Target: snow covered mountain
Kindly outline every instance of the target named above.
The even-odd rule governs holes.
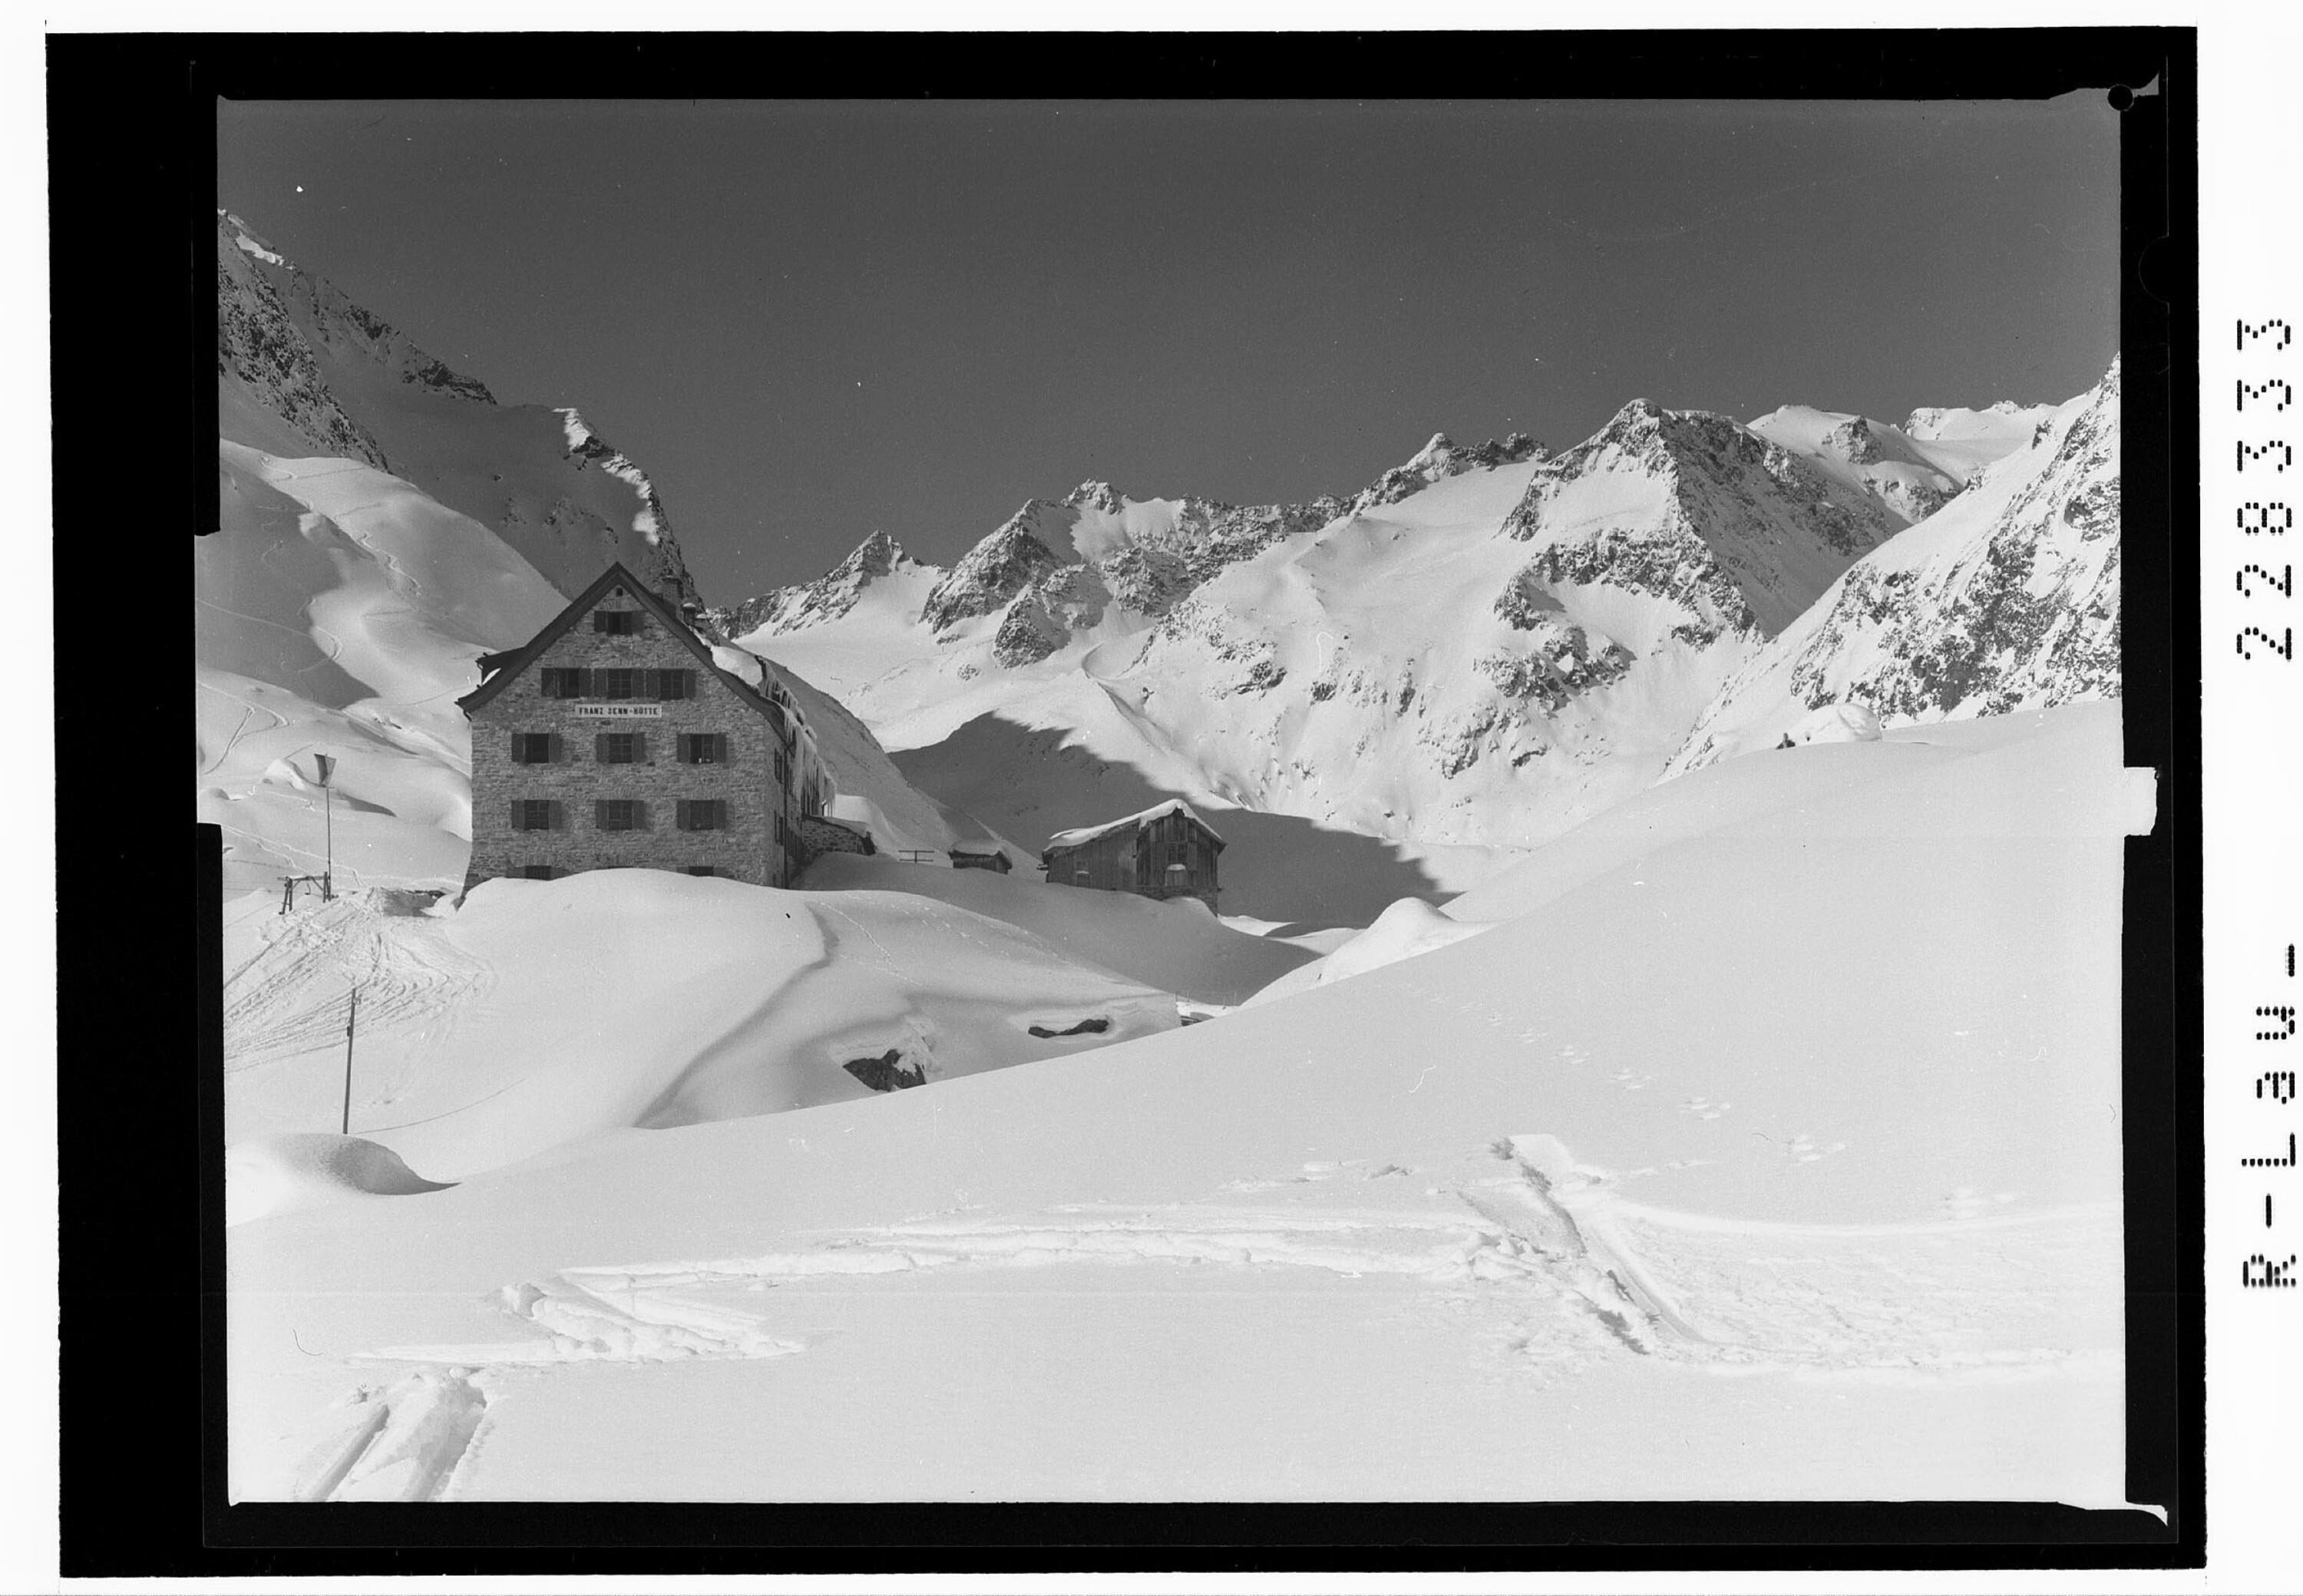
[[[1033,499],[948,570],[913,562],[878,535],[819,582],[767,595],[730,616],[751,646],[831,688],[870,724],[915,780],[1026,841],[1168,797],[1298,816],[1416,849],[1483,849],[1468,870],[1496,863],[1494,850],[1530,847],[1677,769],[1691,728],[1789,632],[1852,564],[1928,526],[1967,524],[2062,412],[2045,406],[1917,411],[1903,424],[1790,406],[1750,424],[1637,400],[1586,441],[1554,457],[1524,435],[1466,450],[1441,436],[1358,495],[1244,510],[1189,498],[1138,500],[1091,482],[1059,501]],[[1068,810],[1012,791],[1019,742],[1050,732],[1076,767],[1039,784],[1071,791]],[[2008,609],[1930,612],[1915,604],[1905,629],[1975,631],[1984,649],[2022,646],[1995,632]],[[2070,693],[2116,692],[2113,663]],[[2116,520],[2115,486],[2096,510]]]
[[[2043,415],[2015,411],[2007,420],[2031,422],[2027,445],[1978,469],[1970,487],[1938,512],[1855,563],[1811,608],[1736,673],[1703,713],[1668,769],[1675,774],[1736,753],[1774,747],[1828,705],[1856,707],[1888,726],[1968,718],[2121,696],[2120,586],[2119,366],[2116,360],[2095,390]]]
[[[1803,457],[1823,473],[1879,501],[1904,526],[1935,514],[1991,463],[2029,444],[2038,425],[2054,413],[2052,405],[2021,406],[2004,401],[1986,410],[1920,410],[1899,426],[1855,414],[1789,405],[1750,423],[1751,431]]]
[[[642,470],[593,432],[574,409],[501,404],[482,383],[451,368],[321,277],[285,259],[236,215],[217,212],[218,380],[221,431],[232,440],[283,458],[318,454],[355,459],[399,477],[502,537],[561,593],[574,594],[612,561],[620,561],[660,589],[694,598],[693,585],[661,500]]]
[[[748,645],[837,691],[893,749],[940,749],[965,767],[974,741],[991,764],[995,725],[1060,729],[1095,758],[1193,801],[1277,812],[1420,847],[1523,848],[1651,781],[1717,688],[1846,568],[1901,525],[1877,498],[1724,417],[1667,410],[1641,400],[1583,443],[1555,458],[1527,436],[1464,449],[1442,435],[1356,496],[1245,509],[1193,499],[1134,499],[1092,482],[1060,501],[1033,499],[947,570],[897,561],[873,541],[821,582],[759,600]],[[974,784],[943,791],[1022,840],[1109,815],[989,810],[998,796]],[[1112,814],[1143,807],[1114,790]]]

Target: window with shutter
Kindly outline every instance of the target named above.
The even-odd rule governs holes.
[[[717,874],[715,867],[711,866],[690,866],[686,867],[686,873],[691,876],[712,877]]]
[[[662,700],[683,700],[694,697],[693,684],[694,671],[683,669],[666,669],[651,673],[656,680],[654,696]]]
[[[644,734],[633,732],[603,732],[595,734],[595,756],[602,764],[620,764],[641,763],[644,757]]]
[[[637,671],[630,668],[601,668],[591,672],[593,694],[603,700],[628,700],[635,697]]]
[[[515,829],[528,831],[553,829],[553,803],[550,799],[526,798],[513,800],[513,824]]]
[[[512,735],[511,757],[514,763],[527,764],[548,764],[553,761],[553,739],[551,733],[520,732]]]
[[[636,610],[596,610],[593,615],[595,632],[612,635],[636,635],[643,629],[643,612]]]
[[[543,697],[562,698],[579,698],[588,696],[591,688],[589,670],[582,668],[547,667],[541,672],[541,692]]]
[[[598,830],[617,832],[644,829],[644,813],[638,800],[629,799],[595,799],[595,823]]]
[[[548,881],[554,878],[555,867],[549,865],[527,865],[519,867],[517,873],[522,879]]]

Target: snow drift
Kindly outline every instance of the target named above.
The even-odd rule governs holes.
[[[444,1190],[453,1184],[426,1180],[413,1172],[395,1153],[371,1141],[338,1135],[303,1133],[260,1138],[233,1145],[225,1157],[227,1226],[323,1202],[359,1196],[398,1196]]]
[[[553,882],[490,881],[472,890],[460,909],[392,915],[354,898],[283,916],[268,894],[241,899],[229,917],[226,945],[227,1139],[234,1143],[336,1122],[350,990],[361,992],[351,1117],[354,1133],[435,1174],[463,1176],[627,1127],[662,1127],[808,1107],[1078,1051],[1177,1026],[1175,996],[1076,959],[1017,925],[894,891],[793,892],[648,870],[589,872]]]

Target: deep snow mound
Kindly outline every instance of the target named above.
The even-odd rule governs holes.
[[[1366,929],[1317,960],[1286,975],[1246,1000],[1251,1003],[1261,1003],[1342,980],[1444,947],[1489,929],[1487,925],[1451,917],[1423,900],[1410,898],[1393,903]]]
[[[401,1196],[448,1189],[456,1183],[427,1180],[412,1171],[398,1154],[373,1141],[323,1132],[271,1136],[232,1145],[225,1153],[227,1226],[323,1203],[365,1196]]]
[[[434,1171],[460,1177],[606,1133],[776,1113],[1068,1055],[1177,1027],[1177,995],[1083,960],[1025,927],[945,902],[891,891],[790,891],[652,870],[604,870],[545,882],[494,880],[478,884],[451,914],[384,916],[342,902],[281,916],[275,894],[251,894],[226,912],[226,1130],[237,1141],[333,1121],[341,1111],[349,987],[363,992],[350,1111],[352,1130]]]

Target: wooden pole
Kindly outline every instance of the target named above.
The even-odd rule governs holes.
[[[324,785],[324,806],[325,831],[325,861],[324,866],[323,890],[324,901],[333,901],[332,878],[333,873],[333,837],[332,809],[333,788]]]
[[[349,1113],[352,1076],[353,1043],[356,1025],[358,1001],[358,989],[356,985],[351,991],[350,1004],[348,1018],[346,1061],[342,1128],[342,1134],[349,1137]]]

